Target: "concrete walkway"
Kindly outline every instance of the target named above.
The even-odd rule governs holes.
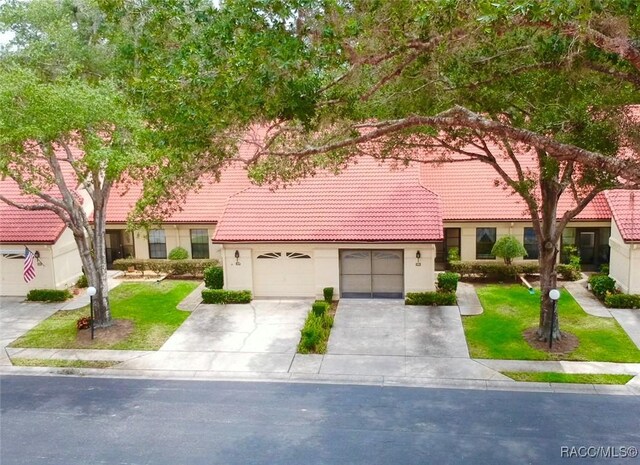
[[[587,314],[598,317],[609,318],[613,317],[608,309],[602,305],[602,304],[586,287],[586,279],[581,279],[583,280],[572,282],[568,282],[564,284],[565,289],[568,291],[579,304]]]
[[[467,283],[459,282],[457,287],[456,294],[459,310],[461,315],[466,316],[478,315],[483,313],[483,308],[477,295],[475,288],[473,284]]]
[[[607,394],[640,395],[640,364],[589,362],[548,362],[470,359],[457,307],[405,307],[401,301],[357,300],[343,299],[340,305],[326,355],[306,355],[294,353],[301,329],[311,301],[254,301],[251,305],[233,306],[202,305],[197,303],[200,290],[196,290],[180,304],[183,309],[191,308],[193,313],[160,350],[155,352],[103,350],[5,349],[0,374],[45,374],[74,373],[89,376],[190,379],[246,380],[364,384],[386,386],[413,386]],[[570,373],[614,373],[637,375],[625,386],[582,385],[516,382],[500,374],[502,370],[519,371],[552,371]],[[3,346],[58,310],[58,305],[28,303],[3,299],[0,320]],[[107,369],[81,369],[11,366],[6,353],[11,357],[53,359],[113,361],[117,365]],[[621,321],[631,316],[622,311],[618,317]],[[634,320],[628,327],[638,324]]]

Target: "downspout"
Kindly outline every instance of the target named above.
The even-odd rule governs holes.
[[[226,261],[225,254],[226,256],[225,243],[221,244],[221,256],[223,272],[223,287],[224,289],[228,289],[227,284],[227,272]]]

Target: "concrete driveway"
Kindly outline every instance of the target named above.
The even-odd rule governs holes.
[[[459,311],[457,306],[436,307],[406,306],[402,300],[375,300],[341,299],[328,345],[328,354],[348,355],[413,356],[444,357],[469,357],[468,350]]]

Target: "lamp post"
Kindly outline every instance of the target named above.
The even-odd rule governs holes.
[[[97,291],[95,287],[91,286],[87,288],[87,294],[88,294],[90,298],[90,302],[91,334],[91,339],[94,339],[94,313],[93,302],[93,298]]]
[[[555,317],[557,306],[557,302],[560,297],[560,293],[559,290],[554,288],[549,291],[549,297],[553,303],[552,308],[550,326],[549,345],[550,350],[552,347],[554,327]]]

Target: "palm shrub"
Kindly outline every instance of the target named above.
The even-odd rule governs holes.
[[[500,237],[494,245],[491,251],[491,254],[497,257],[503,258],[506,265],[511,265],[513,259],[519,257],[525,257],[528,255],[526,250],[524,247],[516,237],[512,235]]]

